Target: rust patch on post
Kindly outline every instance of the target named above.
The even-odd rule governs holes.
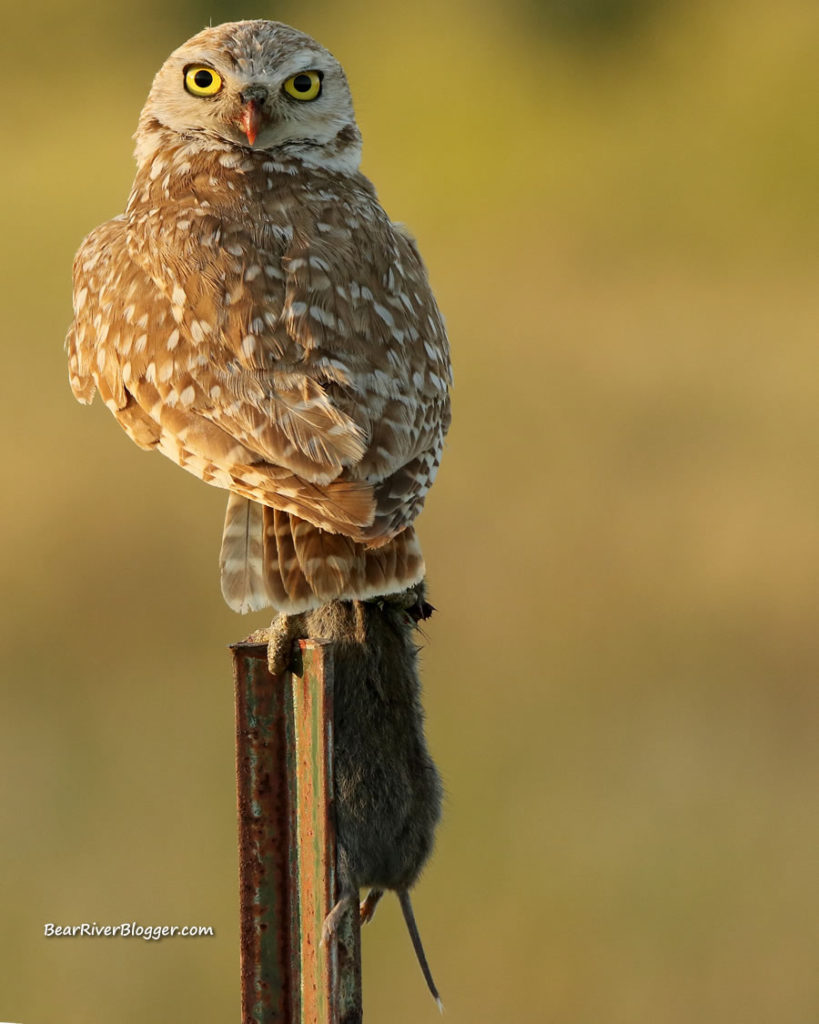
[[[244,643],[233,646],[236,693],[236,753],[239,841],[242,1013],[242,1024],[289,1024],[293,1021],[292,976],[298,960],[294,957],[291,903],[291,865],[294,859],[293,812],[288,781],[290,777],[287,718],[292,714],[285,677],[275,679],[267,669],[267,645]]]
[[[329,947],[321,946],[322,923],[338,897],[332,785],[333,717],[331,648],[325,641],[300,641],[293,670],[276,679],[268,673],[266,644],[244,642],[233,646],[236,701],[241,936],[242,1024],[361,1024],[360,940],[357,912],[347,913]]]

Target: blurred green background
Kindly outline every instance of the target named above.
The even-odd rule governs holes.
[[[264,623],[263,615],[241,620],[222,605],[216,571],[224,495],[131,444],[101,404],[76,406],[67,385],[62,339],[70,318],[70,260],[85,232],[123,209],[133,174],[130,137],[153,74],[170,50],[209,21],[278,16],[317,36],[347,68],[365,141],[365,166],[389,212],[416,232],[450,329],[456,366],[455,419],[441,476],[420,523],[436,607],[423,659],[430,740],[447,782],[448,800],[436,854],[415,894],[416,912],[450,1021],[582,1024],[811,1024],[819,1019],[817,600],[819,220],[816,66],[819,8],[806,0],[725,4],[707,0],[519,0],[383,5],[372,0],[274,5],[147,0],[134,7],[41,3],[35,15],[23,4],[5,12],[4,300],[2,645],[0,1018],[25,1024],[131,1024],[239,1020],[232,682],[226,645]],[[400,1024],[436,1019],[393,899],[364,933],[365,1019]],[[214,925],[216,938],[181,941],[45,940],[45,921]]]

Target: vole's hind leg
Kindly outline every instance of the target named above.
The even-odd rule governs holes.
[[[384,894],[384,890],[376,888],[371,888],[363,901],[362,900],[359,908],[360,916],[360,920],[362,924],[367,923],[372,920],[377,906],[380,900]]]
[[[322,926],[321,945],[326,947],[335,936],[346,912],[354,913],[358,911],[358,891],[345,886],[342,890],[338,901],[327,915]]]

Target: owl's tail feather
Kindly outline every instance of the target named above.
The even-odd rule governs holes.
[[[335,600],[362,600],[403,591],[421,581],[425,574],[425,566],[414,528],[410,526],[381,546],[371,547],[340,534],[330,533],[293,515],[265,506],[262,510],[264,526],[264,570],[271,604],[286,615],[306,611]]]
[[[243,613],[264,609],[270,603],[265,582],[263,567],[264,548],[262,506],[231,491],[228,500],[220,556],[221,586],[224,599],[233,610]]]
[[[334,600],[362,600],[403,591],[421,581],[425,573],[424,562],[414,528],[410,527],[380,546],[373,547],[321,529],[294,515],[253,502],[232,492],[229,497],[220,560],[223,595],[229,606],[238,612],[257,611],[269,605],[286,614],[305,612]]]

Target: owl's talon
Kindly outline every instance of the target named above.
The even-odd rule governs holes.
[[[277,677],[292,668],[293,659],[293,645],[295,641],[303,636],[302,617],[297,615],[289,616],[281,613],[273,622],[267,632],[268,654],[268,667],[271,675]]]

